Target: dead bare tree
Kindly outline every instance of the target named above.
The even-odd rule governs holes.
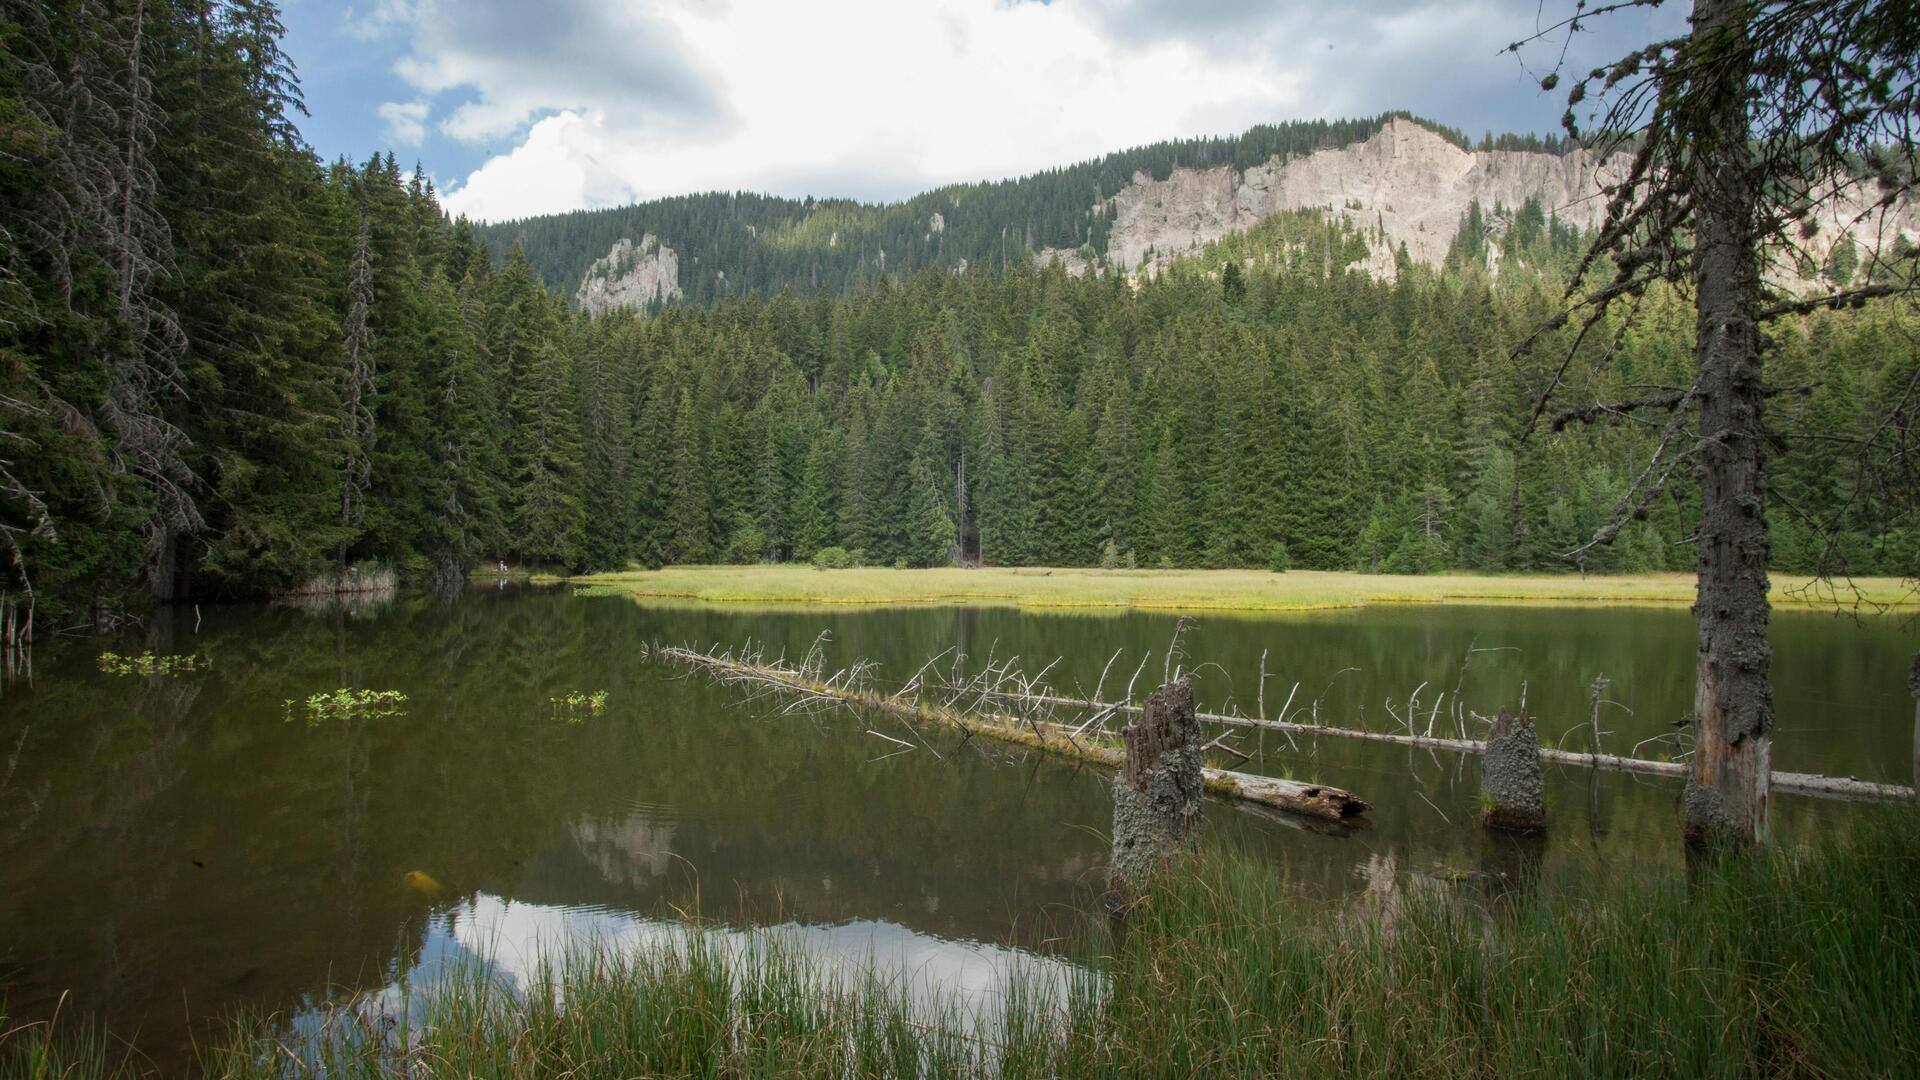
[[[1594,537],[1567,556],[1578,561],[1647,511],[1686,465],[1700,486],[1695,747],[1685,803],[1685,828],[1689,838],[1754,843],[1766,839],[1773,715],[1768,637],[1768,460],[1777,435],[1765,425],[1762,323],[1771,318],[1911,293],[1916,280],[1911,258],[1894,267],[1885,249],[1871,255],[1886,271],[1855,288],[1796,298],[1781,287],[1823,209],[1851,207],[1849,226],[1877,223],[1912,193],[1916,169],[1915,122],[1920,116],[1920,12],[1910,4],[1872,0],[1696,0],[1687,34],[1656,42],[1572,81],[1564,124],[1571,136],[1628,162],[1620,179],[1606,187],[1607,213],[1568,290],[1566,309],[1527,341],[1576,323],[1573,344],[1538,396],[1523,439],[1538,429],[1583,342],[1606,321],[1615,303],[1667,282],[1691,293],[1697,318],[1693,383],[1657,394],[1565,410],[1551,418],[1552,426],[1620,420],[1652,423],[1659,433],[1647,463]],[[1511,49],[1578,31],[1593,18],[1627,9],[1661,6],[1663,0],[1575,1],[1572,14]],[[1552,91],[1560,81],[1565,50],[1541,86]]]
[[[376,368],[368,317],[375,299],[371,263],[371,235],[369,221],[361,215],[351,267],[348,291],[349,302],[342,328],[343,369],[341,375],[341,432],[345,453],[341,472],[340,531],[335,560],[340,575],[344,578],[347,551],[365,514],[365,498],[372,479],[372,455],[376,437],[374,402]]]
[[[187,435],[167,417],[169,405],[183,398],[179,365],[187,339],[165,296],[165,284],[173,269],[173,235],[159,207],[159,184],[151,153],[167,119],[151,94],[144,0],[111,6],[82,0],[55,26],[46,6],[8,1],[0,16],[32,31],[9,39],[23,90],[19,101],[25,118],[39,135],[36,163],[47,175],[29,206],[10,216],[18,231],[9,241],[33,256],[52,289],[47,303],[83,315],[102,315],[111,324],[101,346],[106,379],[99,402],[82,411],[39,384],[32,388],[39,399],[21,404],[52,416],[69,436],[98,440],[110,466],[96,490],[101,516],[129,503],[139,508],[145,547],[141,581],[158,594],[170,594],[177,539],[204,526],[191,492],[196,481],[186,462]],[[112,282],[112,297],[104,312],[88,312],[84,281],[95,270],[104,270]],[[47,311],[13,312],[31,320],[45,318]],[[64,40],[58,52],[40,43]],[[17,502],[24,491],[8,489]]]

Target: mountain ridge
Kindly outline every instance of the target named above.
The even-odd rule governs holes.
[[[744,191],[691,193],[632,204],[474,225],[475,232],[501,260],[519,243],[537,275],[561,295],[574,295],[589,268],[623,239],[636,244],[649,232],[678,254],[686,303],[704,303],[745,291],[843,294],[870,287],[880,275],[910,272],[923,266],[1011,265],[1025,253],[1088,246],[1104,251],[1106,223],[1089,208],[1125,188],[1140,172],[1162,180],[1181,167],[1252,166],[1278,155],[1290,156],[1364,139],[1395,118],[1408,118],[1458,145],[1470,144],[1464,133],[1397,111],[1363,119],[1259,125],[1240,134],[1147,144],[1015,178],[946,184],[896,202],[869,203],[833,198],[794,198]],[[1557,150],[1565,145],[1558,139],[1504,135],[1481,143]],[[943,220],[938,233],[930,227],[935,214]]]
[[[678,302],[707,303],[742,293],[848,294],[932,265],[955,273],[982,266],[999,273],[1024,257],[1061,262],[1067,272],[1159,273],[1172,262],[1283,212],[1317,212],[1361,233],[1368,247],[1357,268],[1375,277],[1393,277],[1402,258],[1432,266],[1446,261],[1464,227],[1486,230],[1472,245],[1490,273],[1500,271],[1502,226],[1528,203],[1555,225],[1590,231],[1605,217],[1602,187],[1626,174],[1625,154],[1606,157],[1563,140],[1489,135],[1475,145],[1458,131],[1403,111],[1360,120],[1263,126],[1236,137],[1153,144],[1011,180],[947,185],[892,204],[791,198],[746,193],[708,193],[478,227],[498,259],[519,243],[541,278],[588,313]],[[1869,253],[1883,243],[1920,242],[1920,213],[1910,202],[1882,211],[1842,196],[1823,202],[1798,253],[1771,276],[1791,289],[1811,288],[1844,240],[1866,235]]]

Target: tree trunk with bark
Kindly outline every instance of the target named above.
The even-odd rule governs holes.
[[[1483,819],[1492,828],[1521,833],[1535,833],[1545,830],[1546,818],[1543,772],[1536,728],[1523,709],[1517,718],[1503,708],[1492,725],[1481,764],[1482,777]]]
[[[1916,652],[1910,672],[1908,687],[1916,702],[1913,738],[1912,742],[1913,768],[1912,786],[1916,799],[1920,799],[1920,652]]]
[[[1696,204],[1696,361],[1701,412],[1698,596],[1694,610],[1699,630],[1694,718],[1695,749],[1685,800],[1685,831],[1691,841],[1764,842],[1767,826],[1772,725],[1767,562],[1771,543],[1764,515],[1767,480],[1761,359],[1756,319],[1760,294],[1754,180],[1748,137],[1747,85],[1753,68],[1744,0],[1698,0],[1693,12],[1694,79],[1711,80],[1707,106],[1691,112],[1692,175],[1688,186]]]
[[[1115,891],[1126,901],[1155,869],[1171,857],[1194,846],[1201,822],[1203,788],[1201,743],[1191,682],[1180,678],[1164,685],[1149,696],[1140,715],[1123,731],[1127,760],[1114,785],[1113,845],[1111,875]]]

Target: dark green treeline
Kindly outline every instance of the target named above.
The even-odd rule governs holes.
[[[1283,215],[1145,283],[1078,279],[1032,263],[880,276],[852,296],[747,298],[592,319],[574,315],[517,250],[496,263],[466,222],[448,222],[427,182],[384,154],[359,165],[318,163],[293,126],[301,106],[272,3],[200,0],[0,2],[0,536],[6,587],[68,622],[125,611],[150,596],[241,595],[291,587],[353,561],[384,560],[413,581],[458,579],[473,562],[502,558],[583,569],[675,561],[793,559],[840,546],[872,562],[1317,567],[1409,571],[1562,567],[1643,467],[1654,434],[1633,424],[1517,443],[1532,403],[1568,343],[1554,338],[1516,362],[1511,347],[1550,313],[1578,238],[1532,205],[1470,213],[1448,264],[1378,283],[1351,267],[1383,238],[1307,215]],[[1812,387],[1774,400],[1776,423],[1823,437],[1788,441],[1776,475],[1779,565],[1911,572],[1914,544],[1870,485],[1857,489],[1848,437],[1870,430],[1913,369],[1905,316],[1872,309],[1779,326],[1770,370],[1780,385]],[[1692,314],[1677,298],[1651,294],[1625,334],[1594,333],[1569,368],[1562,400],[1579,403],[1687,381]],[[1680,483],[1585,569],[1686,568],[1694,509]],[[1484,272],[1491,221],[1503,229],[1498,282]]]
[[[1138,287],[1119,279],[1080,280],[1027,262],[1004,275],[924,272],[849,299],[743,301],[573,323],[569,332],[583,402],[580,490],[590,522],[537,548],[538,556],[579,565],[805,558],[823,546],[846,547],[873,563],[1051,565],[1291,566],[1385,571],[1574,569],[1563,555],[1594,535],[1645,464],[1658,433],[1633,424],[1517,439],[1572,335],[1553,336],[1516,361],[1513,347],[1556,309],[1556,274],[1579,240],[1545,221],[1529,236],[1523,207],[1507,237],[1507,265],[1497,285],[1468,258],[1436,271],[1403,263],[1397,283],[1380,283],[1342,264],[1365,256],[1367,237],[1305,215],[1280,217]],[[1873,311],[1780,327],[1772,368],[1780,384],[1815,388],[1775,399],[1774,421],[1785,432],[1864,434],[1915,365],[1896,314]],[[1898,573],[1913,567],[1912,541],[1869,491],[1855,493],[1852,447],[1840,438],[1788,439],[1776,475],[1779,566]],[[1632,397],[1690,379],[1692,308],[1675,295],[1650,295],[1623,335],[1602,327],[1575,356],[1561,400],[1576,403]],[[1683,482],[1584,564],[1587,571],[1691,568],[1695,503]]]

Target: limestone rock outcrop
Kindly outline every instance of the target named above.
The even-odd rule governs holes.
[[[1120,270],[1153,273],[1170,261],[1279,212],[1316,209],[1383,236],[1386,243],[1372,242],[1364,269],[1378,278],[1394,276],[1394,253],[1403,243],[1412,261],[1433,265],[1443,261],[1464,216],[1477,201],[1494,229],[1488,257],[1496,270],[1499,257],[1497,206],[1511,212],[1536,196],[1547,212],[1586,231],[1599,226],[1606,210],[1602,186],[1619,180],[1627,165],[1623,154],[1604,160],[1582,148],[1563,155],[1529,151],[1463,149],[1419,122],[1395,117],[1365,141],[1289,158],[1278,156],[1244,170],[1175,168],[1164,181],[1142,173],[1098,209],[1113,217],[1104,265]],[[1813,265],[1822,266],[1841,237],[1851,235],[1863,259],[1870,251],[1890,249],[1898,235],[1920,242],[1920,207],[1905,202],[1881,214],[1864,193],[1827,199],[1813,218],[1818,230],[1801,242]],[[1812,285],[1799,263],[1775,266],[1770,276],[1788,285]],[[1069,272],[1086,270],[1069,260]]]
[[[645,234],[638,245],[625,238],[615,242],[607,254],[589,267],[574,295],[576,307],[590,314],[600,314],[617,309],[645,307],[655,301],[666,302],[679,299],[682,294],[678,278],[678,257],[674,249],[660,242],[651,234]]]

